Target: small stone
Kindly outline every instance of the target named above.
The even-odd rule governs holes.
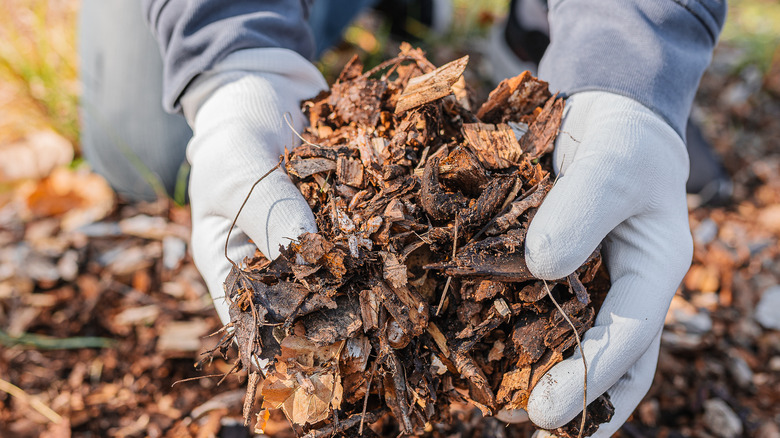
[[[638,407],[637,410],[640,419],[644,425],[651,427],[655,427],[657,423],[660,416],[660,407],[659,403],[657,399],[651,399],[641,403]]]
[[[728,365],[730,374],[738,386],[744,389],[752,387],[753,373],[746,361],[734,352],[733,352],[729,354],[730,360]]]
[[[704,419],[705,427],[716,436],[722,438],[736,438],[742,434],[743,428],[741,421],[735,412],[729,407],[727,403],[720,399],[711,399],[704,402],[704,410],[705,408]]]
[[[74,250],[67,250],[57,262],[57,268],[62,279],[66,281],[74,281],[78,274],[78,253]]]
[[[184,258],[186,254],[186,245],[185,241],[177,237],[169,236],[165,236],[162,241],[163,265],[165,269],[172,270],[176,268]]]
[[[692,234],[695,243],[699,245],[705,245],[713,241],[717,236],[718,230],[718,226],[712,219],[708,218],[702,221],[694,230]]]
[[[772,371],[776,372],[780,371],[780,356],[774,356],[770,359],[769,364],[769,370]]]
[[[675,296],[673,299],[665,320],[665,325],[670,326],[675,326],[684,328],[685,332],[689,334],[700,335],[708,333],[712,330],[712,320],[707,310],[697,308],[680,296]]]
[[[780,330],[780,307],[780,285],[775,285],[766,290],[763,294],[755,310],[754,317],[764,328],[769,329]]]
[[[755,436],[758,438],[780,438],[780,427],[771,421],[767,421],[759,427],[757,431]]]

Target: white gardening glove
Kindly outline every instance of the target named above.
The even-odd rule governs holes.
[[[689,168],[687,152],[682,139],[659,115],[632,99],[610,93],[593,91],[577,93],[568,99],[553,158],[558,180],[533,219],[527,235],[525,252],[529,269],[535,276],[550,280],[564,278],[584,262],[600,242],[604,241],[603,256],[611,278],[612,286],[592,328],[585,335],[582,342],[588,365],[588,403],[607,391],[615,408],[615,415],[609,423],[602,425],[594,436],[610,437],[628,418],[651,386],[658,357],[660,334],[669,304],[692,259],[692,244],[687,213],[685,186]],[[552,368],[532,391],[527,407],[530,419],[542,428],[552,429],[564,425],[581,412],[583,393],[583,365],[577,348],[575,354]]]
[[[295,52],[286,49],[268,48],[243,50],[233,53],[189,86],[181,101],[185,116],[195,133],[187,148],[187,157],[191,165],[190,192],[192,215],[192,252],[195,263],[206,282],[221,320],[226,324],[229,320],[228,307],[222,285],[231,267],[224,255],[224,247],[229,228],[253,183],[278,163],[285,147],[292,149],[299,142],[284,119],[286,113],[299,133],[305,123],[300,107],[301,101],[314,96],[328,85],[314,65]],[[268,258],[278,257],[280,244],[286,245],[302,233],[317,231],[313,215],[304,198],[281,168],[265,178],[255,189],[244,208],[230,237],[228,252],[231,259],[239,264],[257,248]]]

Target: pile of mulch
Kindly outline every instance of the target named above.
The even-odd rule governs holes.
[[[348,63],[330,90],[303,104],[310,123],[302,137],[304,144],[287,153],[285,166],[314,212],[319,232],[302,234],[272,262],[258,254],[242,268],[235,264],[224,284],[232,320],[219,348],[226,348],[237,340],[240,354],[235,367],[251,370],[245,407],[246,423],[257,418],[256,430],[262,431],[270,409],[281,409],[298,433],[316,437],[340,433],[374,435],[370,426],[380,422],[386,433],[391,416],[401,435],[421,434],[434,423],[450,423],[450,404],[470,403],[488,417],[503,409],[523,409],[534,386],[549,369],[574,351],[579,338],[593,323],[597,309],[590,295],[602,299],[609,287],[598,248],[577,272],[548,284],[532,276],[524,260],[524,239],[532,218],[553,184],[550,157],[561,122],[564,100],[550,93],[546,83],[525,73],[502,82],[474,113],[462,78],[468,56],[435,68],[420,50],[403,43],[399,55],[366,72],[356,56]],[[592,434],[614,411],[606,396],[593,403],[585,425],[585,435]],[[563,436],[578,436],[581,416],[556,432]],[[255,416],[254,395],[262,396],[262,408]]]

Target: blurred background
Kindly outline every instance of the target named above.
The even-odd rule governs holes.
[[[189,213],[182,196],[134,205],[117,198],[104,179],[91,172],[80,151],[77,31],[79,0],[5,0],[0,11],[0,437],[141,436],[250,436],[240,425],[243,375],[232,376],[218,385],[219,377],[203,377],[228,371],[232,364],[217,360],[198,371],[193,366],[201,353],[217,344],[218,336],[205,336],[221,328],[209,296],[188,254]],[[734,185],[732,200],[715,207],[690,197],[690,221],[695,243],[694,262],[668,312],[657,374],[652,389],[618,435],[629,437],[780,437],[780,29],[780,3],[775,0],[734,0],[717,50],[699,89],[692,116],[716,151]],[[506,15],[508,0],[473,1],[453,0],[452,27],[436,34],[415,22],[403,23],[404,37],[423,47],[438,66],[465,53],[473,55],[467,72],[467,83],[483,97],[491,88],[489,63],[483,57],[489,29]],[[398,51],[397,23],[379,11],[368,11],[348,28],[342,43],[325,53],[317,65],[331,82],[354,52],[370,67]],[[528,436],[528,427],[499,427],[464,410],[461,427],[434,429],[430,436]],[[278,418],[265,430],[268,435],[292,435],[286,423]]]

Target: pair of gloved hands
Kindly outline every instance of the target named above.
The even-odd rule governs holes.
[[[672,297],[690,263],[692,252],[685,193],[689,159],[682,139],[660,116],[632,99],[605,92],[579,92],[568,99],[554,154],[555,169],[560,177],[533,220],[528,233],[525,251],[529,269],[538,277],[551,280],[565,277],[582,264],[600,242],[613,284],[592,328],[586,334],[582,342],[588,364],[588,403],[607,390],[617,410],[611,422],[601,426],[596,436],[610,436],[622,425],[649,389],[655,370],[664,318]],[[222,250],[227,232],[252,183],[276,164],[285,146],[291,149],[298,143],[283,118],[290,113],[296,130],[301,131],[305,122],[298,104],[328,86],[316,68],[298,54],[284,49],[251,49],[235,52],[190,86],[182,100],[184,112],[195,133],[186,153],[192,166],[190,189],[193,227],[192,250],[196,265],[205,278],[222,321],[229,320],[222,284],[230,268]],[[281,169],[276,171],[258,185],[239,218],[229,244],[229,255],[238,262],[258,249],[271,258],[278,256],[278,247],[306,231],[316,231],[313,215],[303,197]],[[582,411],[583,369],[579,349],[574,356],[553,367],[534,389],[528,402],[528,416],[538,425],[549,429],[564,425]]]

